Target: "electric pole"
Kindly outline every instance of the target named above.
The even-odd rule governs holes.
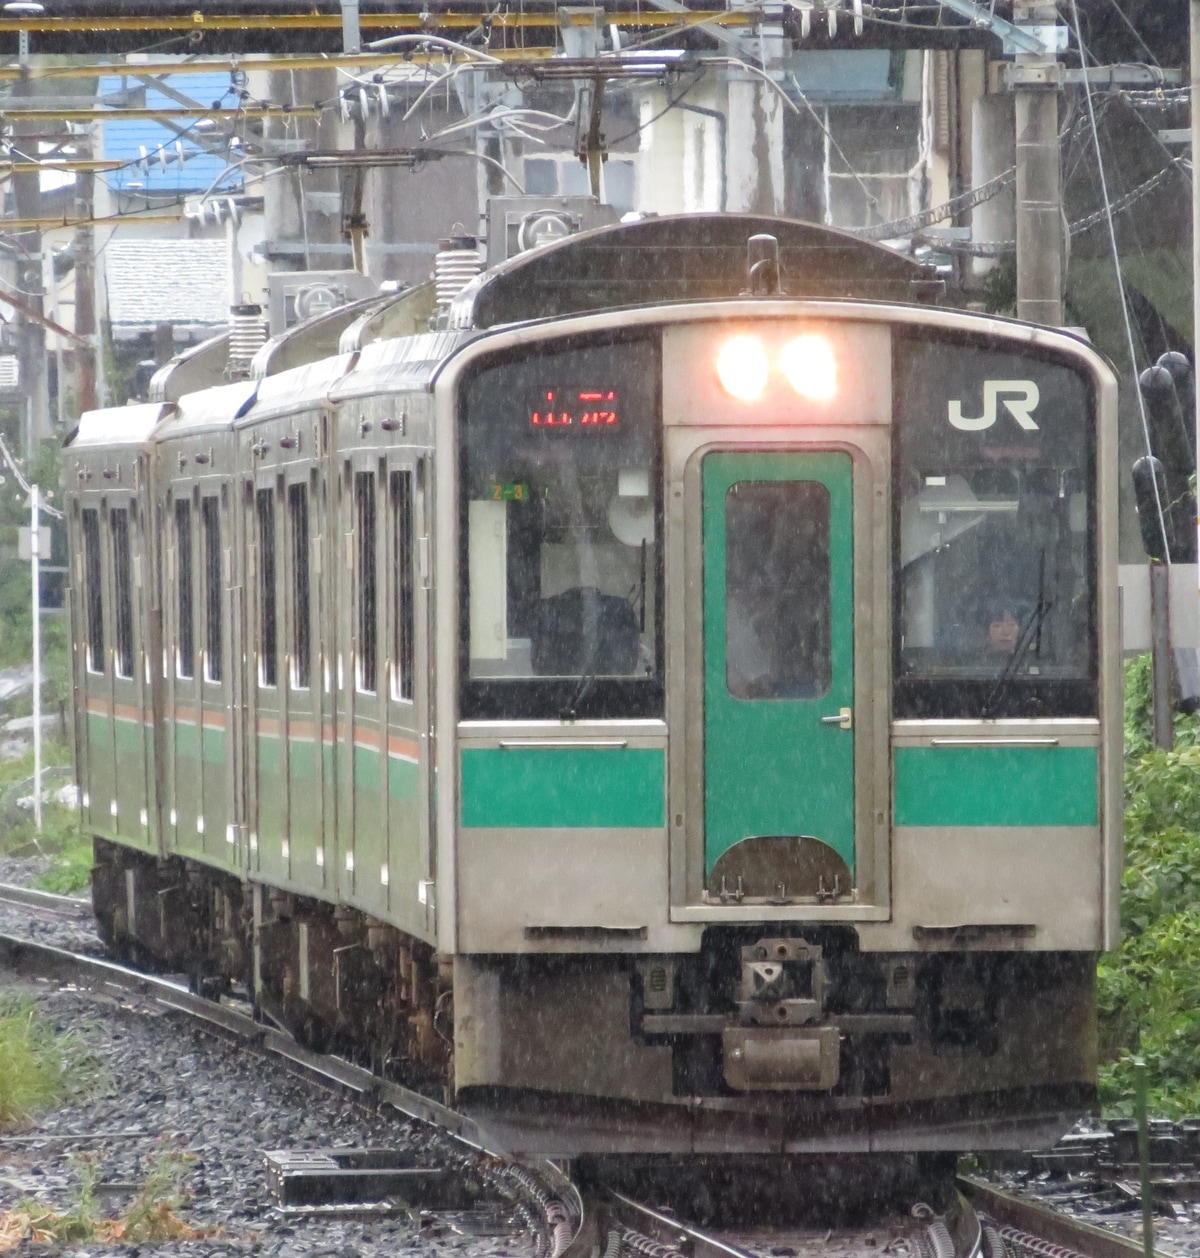
[[[1009,81],[1013,85],[1015,122],[1017,318],[1048,325],[1063,324],[1063,236],[1061,166],[1058,130],[1060,66],[1051,40],[1042,53],[1017,53]],[[1045,0],[1013,0],[1014,24],[1028,28],[1054,28],[1057,24],[1056,5]]]

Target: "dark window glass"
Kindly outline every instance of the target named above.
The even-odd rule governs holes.
[[[726,679],[730,694],[745,699],[816,698],[827,692],[831,683],[831,598],[830,499],[827,487],[819,482],[780,482],[738,482],[730,487],[726,499]]]
[[[221,682],[223,675],[222,599],[222,561],[219,499],[215,496],[204,497],[201,504],[204,553],[205,590],[205,678],[211,682]]]
[[[292,659],[292,684],[294,688],[308,688],[311,683],[311,648],[308,497],[306,484],[292,484],[287,491],[291,529],[293,572]]]
[[[178,567],[177,609],[178,613],[177,675],[182,678],[194,677],[194,631],[193,586],[194,581],[191,518],[191,503],[187,500],[178,500],[175,505],[176,539],[176,548]]]
[[[394,472],[391,477],[391,490],[397,589],[393,657],[393,698],[400,700],[411,700],[413,696],[414,647],[414,535],[413,475],[410,471]]]
[[[643,340],[572,348],[536,347],[525,356],[484,368],[464,385],[461,523],[463,715],[474,718],[606,718],[655,716],[661,714],[661,430],[658,418],[658,366],[655,346]]]
[[[274,493],[270,488],[257,490],[256,507],[259,548],[259,681],[261,686],[272,687],[277,685],[276,570]]]
[[[113,551],[115,602],[115,672],[118,677],[129,678],[133,677],[133,626],[131,560],[128,510],[121,508],[110,511],[110,522]]]
[[[896,359],[897,405],[895,453],[897,570],[895,714],[900,717],[1094,716],[1096,709],[1093,425],[1087,380],[1068,366],[989,345],[901,338]]]
[[[357,543],[357,582],[358,588],[357,611],[358,650],[357,657],[357,686],[360,691],[374,693],[377,688],[376,501],[374,472],[356,473],[354,481]]]
[[[82,525],[85,567],[84,594],[86,602],[86,664],[89,671],[102,674],[105,670],[104,646],[102,571],[98,512],[94,509],[85,509],[82,513]]]

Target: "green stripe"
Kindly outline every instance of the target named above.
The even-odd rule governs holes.
[[[1098,761],[1095,747],[1030,748],[1024,747],[897,747],[894,758],[895,824],[905,826],[1017,826],[1096,825],[1098,821]]]
[[[276,736],[259,733],[257,739],[257,766],[260,774],[278,775],[281,771],[282,762],[280,741]]]
[[[388,756],[388,792],[391,797],[400,800],[416,801],[419,779],[417,763],[394,756]]]
[[[213,764],[223,764],[225,759],[225,734],[224,730],[212,728],[206,726],[202,728],[201,737],[203,758],[205,762]]]
[[[381,776],[380,753],[377,749],[353,745],[353,783],[356,789],[372,792],[379,792],[381,788]]]
[[[657,749],[521,748],[487,749],[473,748],[462,751],[462,822],[463,826],[539,828],[560,827],[662,827],[665,823],[663,752]]]

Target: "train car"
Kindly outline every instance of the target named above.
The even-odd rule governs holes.
[[[164,370],[155,403],[86,413],[65,452],[77,761],[85,824],[97,839],[93,899],[111,948],[190,973],[200,988],[244,982],[263,1017],[451,1097],[509,1149],[567,1155],[604,1152],[953,1151],[1050,1140],[1094,1098],[1096,954],[1115,943],[1121,854],[1120,717],[1115,532],[1116,381],[1105,361],[1073,333],[938,306],[936,281],[913,261],[833,230],[782,219],[716,215],[642,220],[584,232],[509,259],[436,310],[423,288],[306,324],[260,352],[254,379],[175,395],[195,371]]]

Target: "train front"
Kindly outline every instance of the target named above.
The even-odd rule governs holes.
[[[1120,852],[1119,723],[1114,523],[1097,505],[1114,501],[1115,379],[1096,355],[1070,335],[953,312],[775,297],[597,314],[490,332],[457,357],[438,381],[437,559],[438,937],[454,958],[454,1084],[459,1100],[513,1148],[567,1154],[588,1151],[974,1150],[1051,1140],[1093,1098],[1095,956],[1115,941]]]

